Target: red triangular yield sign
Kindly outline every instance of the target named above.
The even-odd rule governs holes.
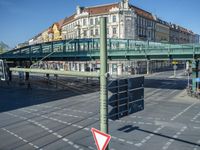
[[[94,128],[91,129],[96,145],[98,150],[105,150],[111,138],[111,136],[98,130]]]

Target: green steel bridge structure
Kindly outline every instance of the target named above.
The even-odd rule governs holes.
[[[133,59],[140,60],[192,60],[193,78],[193,90],[197,88],[195,79],[199,77],[199,70],[200,48],[200,44],[169,44],[153,42],[145,41],[140,41],[128,39],[107,39],[107,54],[108,60],[135,60]],[[0,59],[11,61],[35,61],[43,59],[43,60],[50,61],[56,60],[61,61],[61,60],[68,61],[79,61],[100,60],[100,39],[91,38],[93,39],[76,39],[55,41],[42,43],[33,45],[29,45],[24,47],[12,50],[2,54],[0,54]],[[15,67],[10,70],[16,71],[21,69],[23,71],[28,71],[23,68],[16,69]],[[35,72],[29,69],[29,72]],[[37,71],[36,72],[41,72],[41,70]],[[95,75],[89,75],[92,76],[97,76]]]
[[[25,66],[21,66],[22,68],[10,68],[6,71],[9,75],[8,74],[10,80],[12,77],[12,71],[25,72],[28,78],[30,72],[31,73],[58,74],[67,75],[87,77],[89,76],[94,77],[99,77],[100,81],[100,130],[105,133],[108,133],[108,78],[109,76],[107,66],[107,59],[114,60],[124,59],[125,60],[141,59],[150,60],[193,60],[192,67],[193,70],[192,75],[192,82],[193,92],[197,91],[196,77],[198,79],[199,69],[200,48],[200,44],[166,44],[151,42],[138,41],[126,39],[107,39],[106,24],[106,17],[102,18],[101,17],[100,39],[78,39],[57,41],[42,43],[34,45],[31,45],[9,51],[0,55],[0,58],[3,67],[5,63],[1,59],[8,61],[15,61],[50,60],[66,60],[64,61],[71,60],[81,61],[84,60],[93,60],[100,59],[101,68],[100,73],[94,72],[80,72],[68,71],[48,70],[28,68],[23,68]],[[119,109],[119,101],[117,105]],[[129,107],[128,105],[127,111],[129,111]]]
[[[113,60],[123,59],[126,60],[140,59],[157,60],[192,60],[200,58],[200,44],[166,44],[153,42],[139,41],[127,39],[107,39],[108,59]],[[32,45],[27,46],[9,51],[0,55],[0,59],[13,60],[37,60],[41,59],[45,57],[49,60],[75,60],[79,61],[86,60],[95,60],[100,58],[100,39],[73,39],[71,40],[65,40],[49,42]]]

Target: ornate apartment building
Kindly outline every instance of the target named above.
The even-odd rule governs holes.
[[[200,35],[196,34],[195,35],[195,43],[200,43]]]
[[[47,29],[46,29],[42,32],[37,35],[29,40],[27,43],[30,45],[36,44],[44,42],[48,42],[53,41],[62,40],[61,30],[64,20],[63,18],[62,20],[61,20],[58,22],[54,23]]]
[[[192,31],[182,27],[174,24],[170,24],[170,43],[184,44],[185,43],[195,43],[195,35]]]
[[[77,6],[75,12],[70,16],[63,19],[58,22],[51,25],[50,27],[28,41],[27,43],[31,45],[34,44],[45,42],[68,39],[94,38],[99,38],[100,30],[100,24],[99,26],[100,17],[107,17],[107,28],[108,38],[125,39],[131,39],[147,41],[151,41],[169,43],[193,43],[198,40],[198,36],[191,31],[178,25],[169,23],[160,19],[156,16],[149,12],[135,6],[129,3],[129,0],[121,0],[120,2],[116,3],[95,6],[87,7],[83,7]]]
[[[156,17],[156,25],[155,40],[156,42],[160,42],[169,43],[170,28],[169,23],[167,23],[167,22],[160,19]]]
[[[110,4],[90,7],[83,7],[77,6],[76,11],[73,15],[65,19],[62,28],[62,39],[83,38],[98,38],[100,29],[99,23],[100,17],[107,17],[107,28],[108,38],[135,39],[142,40],[146,40],[155,41],[155,21],[153,15],[150,13],[134,6],[129,4],[129,0],[122,0],[121,2],[117,3]]]

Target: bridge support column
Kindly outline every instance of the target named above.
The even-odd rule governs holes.
[[[68,62],[68,71],[72,71],[72,62]]]
[[[81,63],[81,71],[84,72],[85,72],[85,64],[83,63]]]
[[[146,74],[149,75],[151,73],[150,66],[150,60],[147,60],[147,70]]]
[[[192,65],[192,90],[194,93],[197,89],[196,77],[197,79],[198,77],[198,71],[199,61],[193,60]]]
[[[75,71],[80,71],[80,63],[78,61],[76,64],[76,68],[77,70]]]
[[[122,75],[122,64],[120,62],[117,66],[117,75],[120,75],[118,76]]]
[[[12,80],[12,71],[9,70],[8,72],[8,76],[10,83]]]
[[[94,69],[92,68],[93,66],[91,61],[90,60],[89,66],[89,70],[90,72]]]
[[[113,70],[112,63],[109,63],[109,72],[112,76],[113,73]]]

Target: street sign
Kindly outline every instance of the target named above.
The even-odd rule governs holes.
[[[112,137],[108,134],[102,132],[94,128],[91,129],[96,145],[98,150],[105,150],[111,138]]]
[[[4,62],[3,60],[0,60],[0,80],[5,81],[6,79],[6,72]]]
[[[118,119],[119,119],[130,114],[135,113],[144,109],[144,77],[142,76],[140,77],[129,78],[121,79],[117,79],[109,82],[109,87],[108,85],[109,94],[108,92],[109,98],[108,102],[109,104],[109,118],[113,120]]]

